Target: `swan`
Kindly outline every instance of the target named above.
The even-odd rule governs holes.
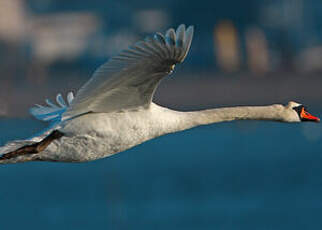
[[[302,104],[291,101],[286,105],[276,104],[265,106],[242,106],[226,108],[217,108],[198,111],[182,112],[169,109],[156,104],[152,102],[154,93],[161,80],[172,73],[176,65],[184,61],[190,48],[193,36],[193,26],[180,25],[176,30],[170,28],[165,34],[157,33],[150,37],[136,43],[98,68],[88,82],[80,88],[75,97],[72,92],[68,93],[66,101],[60,93],[56,96],[56,104],[47,99],[45,105],[37,105],[29,110],[36,119],[50,122],[49,128],[41,133],[25,140],[12,141],[0,148],[0,164],[34,161],[79,162],[86,162],[106,157],[123,151],[146,141],[163,135],[188,129],[201,125],[238,120],[266,120],[284,122],[300,122],[307,121],[320,122],[319,118],[308,113]]]

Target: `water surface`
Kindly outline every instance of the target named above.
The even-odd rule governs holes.
[[[276,230],[297,229],[322,229],[322,166],[322,146],[321,137],[322,129],[320,124],[287,124],[268,122],[234,122],[201,127],[152,140],[115,156],[94,162],[77,164],[40,162],[10,165],[0,165],[0,180],[2,181],[0,191],[0,229],[79,229],[176,229],[222,229],[226,230],[245,229],[272,229]],[[11,139],[27,137],[45,126],[34,120],[1,119],[0,124],[0,145]]]

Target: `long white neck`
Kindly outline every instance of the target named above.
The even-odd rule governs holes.
[[[229,121],[238,120],[262,120],[279,121],[283,121],[283,105],[271,105],[269,106],[242,106],[234,107],[220,108],[198,111],[186,113],[187,117],[190,117],[191,121],[195,121],[199,125],[209,124],[213,123]]]
[[[198,111],[188,112],[183,112],[175,111],[163,108],[164,114],[168,114],[169,119],[173,122],[169,122],[169,126],[165,126],[164,132],[166,133],[179,131],[195,127],[201,125],[211,124],[213,123],[230,121],[239,120],[257,120],[280,121],[287,121],[285,118],[285,107],[281,105],[271,105],[267,106],[244,106],[221,108],[211,109]]]

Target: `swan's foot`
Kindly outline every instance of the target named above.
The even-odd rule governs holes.
[[[0,160],[6,160],[19,156],[29,154],[34,154],[39,153],[46,149],[50,143],[57,139],[61,139],[60,138],[65,135],[61,132],[57,130],[52,131],[50,134],[41,141],[30,145],[26,145],[14,151],[4,154],[1,157],[0,155]]]

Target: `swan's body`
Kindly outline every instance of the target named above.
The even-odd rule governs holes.
[[[0,163],[13,163],[37,160],[48,161],[81,162],[99,159],[125,150],[146,141],[162,135],[187,129],[197,126],[218,122],[249,119],[258,120],[268,120],[286,122],[299,122],[304,119],[315,121],[320,120],[310,114],[302,115],[305,111],[303,106],[292,101],[286,106],[280,105],[221,108],[191,112],[181,112],[168,109],[152,103],[153,94],[160,80],[165,76],[171,73],[175,64],[183,61],[190,47],[193,30],[191,26],[186,30],[182,24],[176,32],[172,29],[168,30],[166,36],[159,34],[142,42],[137,43],[134,47],[122,52],[120,55],[98,69],[91,80],[82,87],[75,97],[71,94],[67,96],[69,107],[59,94],[57,100],[58,106],[47,100],[48,107],[40,106],[31,109],[31,113],[39,119],[54,122],[51,128],[42,134],[28,140],[11,142],[0,149]],[[61,135],[45,140],[54,131],[58,131]],[[40,142],[42,148],[37,148]]]

